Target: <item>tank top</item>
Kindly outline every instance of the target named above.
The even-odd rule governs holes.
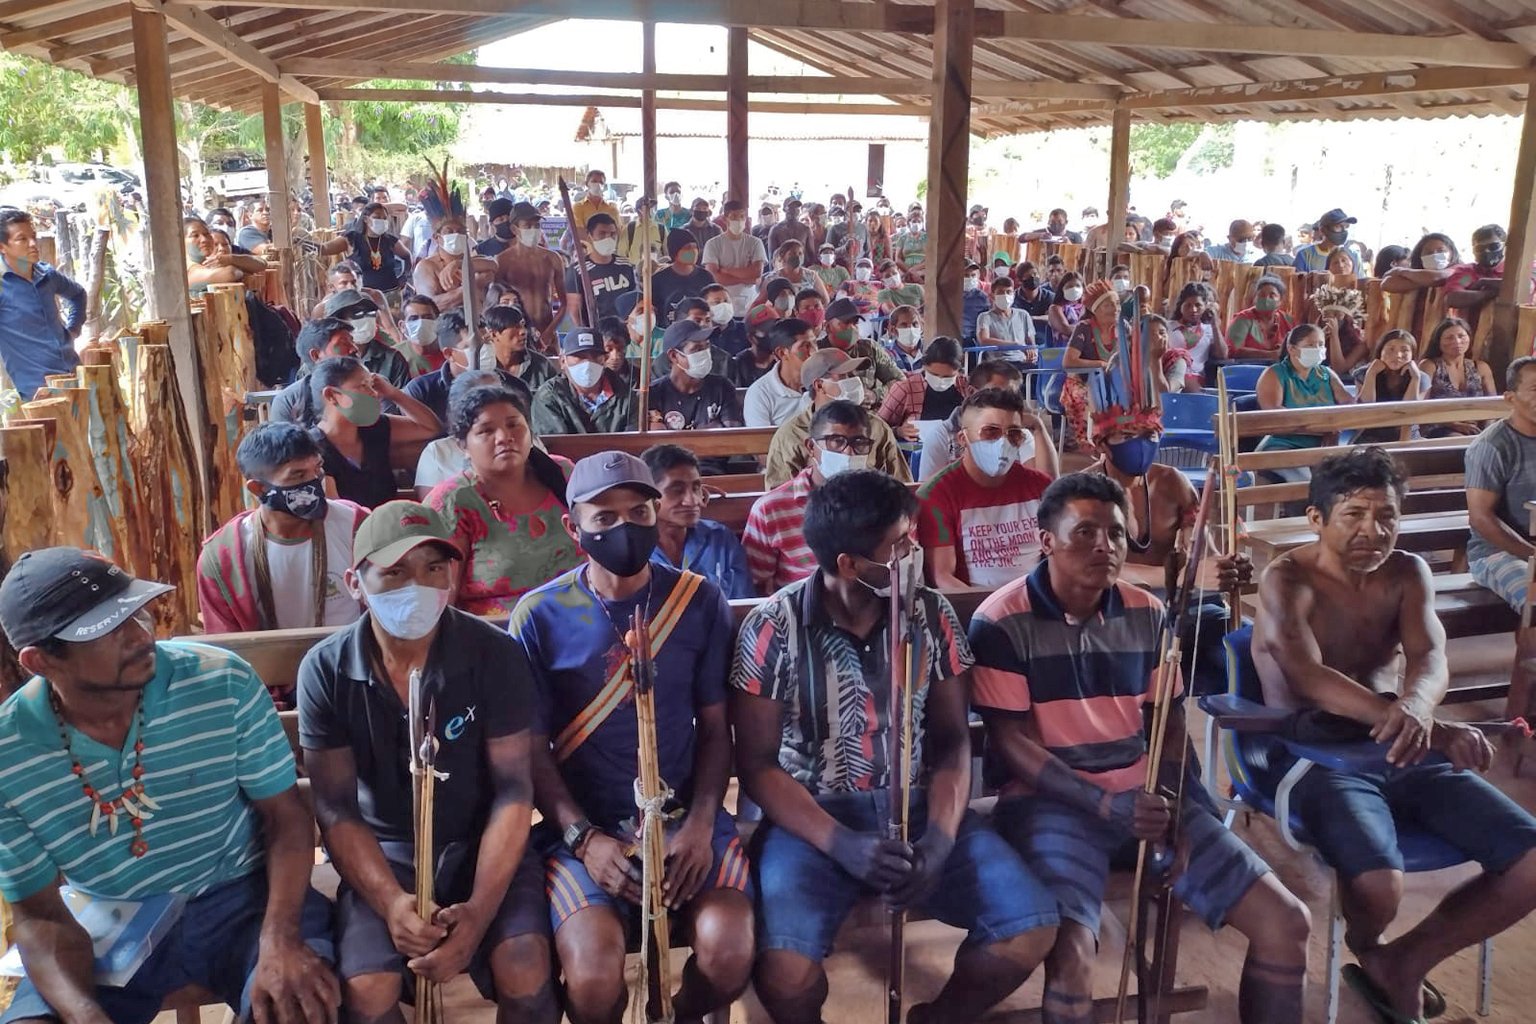
[[[1325,366],[1319,365],[1303,376],[1296,370],[1290,359],[1286,358],[1274,366],[1282,387],[1282,404],[1284,408],[1295,409],[1335,405],[1330,372]],[[1320,446],[1321,437],[1317,435],[1297,434],[1293,435],[1269,435],[1263,439],[1257,449],[1264,450],[1279,448],[1307,448]]]
[[[395,235],[385,234],[371,240],[363,230],[347,232],[347,237],[351,244],[351,258],[360,269],[362,285],[383,292],[392,291],[400,286],[398,258],[393,250],[398,240]],[[378,262],[377,268],[374,264],[376,258]]]
[[[338,496],[370,509],[394,499],[398,491],[390,461],[390,419],[382,416],[376,424],[359,429],[363,451],[362,464],[355,463],[345,455],[324,435],[319,426],[310,428],[310,436],[320,446],[325,474],[335,480]]]
[[[1463,360],[1464,385],[1458,390],[1450,380],[1444,359],[1436,361],[1430,389],[1427,397],[1431,399],[1465,398],[1485,397],[1482,383],[1475,361],[1468,359]]]

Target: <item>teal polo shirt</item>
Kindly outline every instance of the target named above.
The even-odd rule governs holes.
[[[92,805],[73,774],[43,678],[36,676],[0,706],[0,896],[14,903],[53,885],[60,874],[76,888],[107,898],[130,899],[174,891],[192,898],[258,870],[265,859],[255,802],[281,794],[296,783],[295,761],[267,689],[247,662],[229,652],[199,643],[158,642],[156,674],[144,691],[142,761],[146,793],[161,807],[142,822],[147,851],[140,859],[132,856],[133,829],[124,820],[113,835],[104,819],[93,837],[89,830]],[[92,785],[112,800],[131,779],[139,730],[135,722],[121,750],[108,748],[70,727],[70,742]]]

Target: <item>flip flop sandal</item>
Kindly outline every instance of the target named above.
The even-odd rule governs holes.
[[[1424,1010],[1424,1016],[1426,1020],[1437,1018],[1445,1014],[1447,1007],[1445,998],[1438,988],[1426,978],[1423,984],[1423,993],[1422,998]]]
[[[1342,968],[1341,975],[1345,983],[1363,999],[1374,1012],[1381,1024],[1423,1024],[1424,1018],[1416,1018],[1405,1016],[1392,1006],[1388,997],[1358,964],[1347,964]]]

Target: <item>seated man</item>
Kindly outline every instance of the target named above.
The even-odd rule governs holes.
[[[1510,416],[1487,427],[1467,448],[1465,463],[1465,490],[1471,530],[1467,548],[1470,573],[1478,583],[1500,595],[1516,612],[1524,608],[1530,576],[1529,560],[1536,552],[1530,533],[1531,517],[1525,503],[1536,499],[1536,358],[1527,356],[1513,360],[1506,371],[1504,397],[1510,406]]]
[[[1149,592],[1118,579],[1127,552],[1127,501],[1122,487],[1103,476],[1076,472],[1059,478],[1047,489],[1038,509],[1043,561],[1032,572],[992,594],[973,616],[968,633],[975,655],[973,701],[986,723],[988,739],[1009,775],[994,816],[997,826],[1055,893],[1063,920],[1046,968],[1045,1019],[1055,1021],[1090,1022],[1093,972],[1105,884],[1113,857],[1134,840],[1165,843],[1177,814],[1177,870],[1172,892],[1213,929],[1231,923],[1249,942],[1238,997],[1238,1017],[1246,1024],[1302,1021],[1309,921],[1305,905],[1285,889],[1264,863],[1212,813],[1197,782],[1184,788],[1181,804],[1143,791],[1149,766],[1144,712],[1157,699],[1163,607]],[[1160,785],[1179,791],[1181,762],[1188,746],[1181,705],[1170,711]],[[1167,683],[1179,687],[1176,670]]]
[[[1295,709],[1298,717],[1386,744],[1386,764],[1377,770],[1345,775],[1317,764],[1292,789],[1291,811],[1301,819],[1312,845],[1338,873],[1346,941],[1360,965],[1345,968],[1345,977],[1386,1019],[1420,1019],[1427,996],[1437,998],[1425,976],[1446,958],[1512,926],[1536,907],[1536,820],[1478,774],[1491,765],[1491,745],[1478,729],[1434,717],[1449,684],[1444,630],[1434,612],[1431,573],[1418,555],[1395,550],[1405,480],[1385,450],[1371,446],[1323,461],[1310,480],[1308,518],[1320,539],[1278,557],[1260,580],[1260,607],[1252,647],[1267,706]],[[1398,916],[1403,890],[1403,861],[1394,824],[1395,810],[1480,863],[1485,873],[1459,886],[1419,924],[1386,943],[1382,937]],[[1278,750],[1267,773],[1276,782],[1295,760]],[[1444,756],[1422,763],[1431,751]]]
[[[805,321],[792,317],[774,321],[763,336],[759,348],[771,352],[772,358],[769,369],[749,385],[743,404],[745,425],[754,427],[779,426],[802,410],[808,401],[801,379],[801,368],[816,350],[813,327]]]
[[[449,526],[431,509],[415,502],[393,501],[372,511],[359,529],[345,578],[350,597],[368,607],[367,617],[329,636],[305,655],[298,674],[300,738],[323,840],[341,880],[338,929],[339,965],[350,1019],[401,1024],[402,968],[441,984],[468,969],[483,997],[497,1001],[499,1020],[521,1024],[554,1024],[560,1014],[553,987],[540,859],[527,847],[533,802],[529,766],[532,684],[523,652],[502,631],[450,606],[462,555]],[[416,912],[413,783],[403,761],[412,739],[406,714],[416,672],[436,710],[434,739],[438,739],[433,894],[438,911],[426,919]]]
[[[652,371],[666,369],[650,383],[650,428],[657,430],[705,430],[714,428],[743,426],[741,406],[736,390],[724,376],[711,372],[712,358],[710,348],[711,328],[697,323],[691,318],[683,316],[666,328],[662,345],[662,366],[654,367]],[[727,457],[713,457],[703,460],[703,470],[710,475],[721,475],[730,471]],[[750,469],[756,471],[756,463],[750,463]]]
[[[198,562],[198,595],[205,633],[217,633],[345,625],[359,618],[360,607],[341,582],[351,558],[354,534],[367,511],[345,499],[327,499],[323,486],[321,449],[303,428],[291,423],[270,422],[257,427],[241,441],[236,455],[248,491],[260,503],[256,509],[240,512],[205,541]]]
[[[464,309],[464,254],[469,242],[460,214],[451,213],[434,226],[433,247],[429,254],[419,259],[412,270],[412,285],[416,293],[431,298],[441,312]],[[469,258],[472,278],[469,286],[475,295],[483,295],[496,276],[497,264],[495,260],[477,255]]]
[[[988,389],[970,394],[960,407],[960,429],[955,439],[964,438],[961,457],[920,487],[921,512],[917,528],[930,584],[938,588],[998,587],[1030,572],[1041,558],[1037,512],[1040,499],[1052,478],[1022,463],[1024,450],[1049,446],[1049,428],[1027,408],[1018,390]]]
[[[397,388],[402,388],[414,377],[408,361],[394,346],[394,339],[379,331],[389,314],[371,299],[354,290],[339,292],[328,297],[323,304],[324,316],[338,318],[349,323],[352,329],[353,341],[358,349],[358,356],[371,373],[380,375]]]
[[[679,445],[661,444],[647,449],[641,456],[652,472],[653,480],[661,495],[658,510],[658,541],[651,560],[673,568],[691,568],[716,585],[728,599],[751,598],[755,595],[742,543],[728,526],[702,517],[709,498],[700,471],[700,460],[692,451]]]
[[[955,437],[961,432],[959,408],[923,438],[919,461],[919,481],[925,483],[959,458],[960,449]],[[1024,378],[1018,366],[1010,361],[994,358],[980,361],[970,371],[968,378],[972,392],[992,388],[1004,388],[1021,392]],[[1060,473],[1059,456],[1047,430],[1037,441],[1033,433],[1028,434],[1019,455],[1019,462],[1053,478]]]
[[[807,465],[810,459],[810,427],[816,411],[833,401],[846,400],[860,406],[864,405],[864,385],[857,375],[867,362],[864,358],[851,356],[835,348],[823,348],[805,360],[800,373],[800,382],[810,399],[809,405],[779,426],[770,442],[764,481],[771,489],[786,482]],[[870,416],[866,435],[873,444],[857,455],[867,458],[868,466],[890,474],[904,482],[911,482],[910,469],[889,425],[877,416]]]
[[[301,363],[298,379],[280,390],[273,398],[269,412],[270,421],[290,422],[306,428],[317,424],[322,410],[314,402],[308,375],[317,363],[333,357],[358,357],[358,349],[353,340],[351,323],[333,316],[309,320],[302,326],[295,339],[295,347]]]
[[[918,554],[909,538],[917,503],[906,487],[882,473],[862,471],[836,476],[809,495],[804,530],[820,571],[786,588],[752,611],[741,628],[732,676],[732,716],[742,788],[764,811],[758,861],[760,954],[754,977],[756,992],[776,1024],[819,1022],[829,987],[823,962],[845,917],[860,897],[879,895],[897,907],[921,906],[945,923],[969,932],[955,957],[953,973],[931,1003],[912,1006],[906,1019],[914,1024],[965,1024],[1020,986],[1051,947],[1058,918],[1054,897],[968,805],[971,787],[966,685],[972,657],[954,610],[941,594],[920,585],[911,613],[923,637],[924,656],[912,682],[910,843],[886,837],[887,814],[894,796],[888,704],[893,675],[889,663],[889,560],[896,554],[905,568]]]
[[[637,608],[648,614],[655,667],[656,755],[661,777],[672,791],[663,884],[667,907],[677,915],[694,948],[673,1006],[677,1021],[696,1021],[736,1000],[748,984],[752,953],[749,866],[731,816],[721,807],[733,760],[724,704],[732,626],[728,604],[716,586],[691,571],[674,569],[650,560],[659,535],[652,472],[637,456],[606,451],[578,461],[568,480],[566,527],[588,561],[525,595],[511,614],[508,631],[521,643],[533,668],[537,705],[532,754],[537,804],[544,818],[534,835],[546,862],[546,889],[565,989],[565,1009],[574,1024],[620,1024],[626,1007],[625,938],[641,899],[641,867],[630,858],[637,840],[634,788],[638,729],[626,633]]]
[[[561,340],[560,373],[542,384],[535,392],[531,410],[533,431],[536,436],[582,433],[611,433],[637,430],[638,409],[634,390],[629,382],[604,365],[604,350],[599,336],[589,329],[578,327],[569,331]]]
[[[156,642],[148,604],[174,588],[135,579],[98,554],[61,546],[22,553],[0,584],[0,626],[31,679],[0,706],[0,894],[15,914],[12,930],[27,973],[2,1019],[13,1024],[63,1020],[95,1024],[149,1024],[167,996],[193,983],[207,989],[247,1019],[300,1019],[312,1024],[335,1020],[340,993],[331,967],[330,905],[308,885],[314,858],[313,824],[296,787],[294,760],[273,704],[251,666],[231,653],[199,644]],[[174,894],[187,900],[178,919],[125,986],[102,987],[94,980],[92,940],[67,907],[57,886],[60,880],[99,899],[147,901]]]

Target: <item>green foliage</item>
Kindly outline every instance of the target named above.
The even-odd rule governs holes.
[[[390,101],[369,101],[351,103],[359,145],[366,149],[383,153],[415,153],[448,146],[457,141],[465,104],[421,103]],[[376,80],[364,84],[362,88],[395,89],[431,89],[431,83],[402,80]]]
[[[50,147],[61,147],[66,161],[86,161],[118,145],[131,125],[121,112],[127,89],[19,55],[0,53],[0,136],[0,151],[6,151],[14,162],[36,162]]]
[[[1196,124],[1176,124],[1142,123],[1131,125],[1130,156],[1131,174],[1136,177],[1165,178],[1172,174],[1185,154],[1201,134],[1203,126]]]
[[[1221,123],[1207,126],[1190,150],[1188,167],[1193,171],[1205,174],[1217,172],[1231,166],[1235,155],[1234,136],[1235,129],[1232,123]]]

